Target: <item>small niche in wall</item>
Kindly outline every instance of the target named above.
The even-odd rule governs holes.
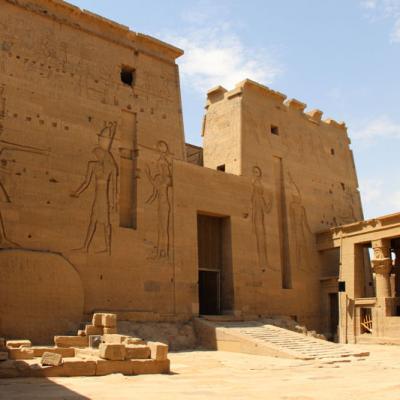
[[[335,151],[332,147],[330,150],[330,154],[333,155],[335,155]]]
[[[272,133],[270,134],[277,135],[278,137],[279,133],[279,127],[275,125],[271,125],[270,131]]]
[[[223,172],[225,172],[225,164],[224,164],[217,166],[217,170]]]
[[[120,77],[121,77],[121,81],[126,85],[133,87],[135,83],[135,69],[131,67],[123,65],[121,68]]]

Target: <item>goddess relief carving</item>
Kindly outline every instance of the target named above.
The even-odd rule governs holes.
[[[105,248],[99,252],[106,252],[111,255],[111,243],[112,229],[110,219],[110,212],[115,209],[116,205],[118,168],[111,151],[111,147],[115,136],[117,124],[116,122],[110,122],[105,124],[99,135],[99,145],[95,147],[92,151],[97,160],[87,162],[87,169],[85,178],[81,185],[70,195],[73,197],[79,197],[82,193],[88,189],[93,181],[95,188],[95,192],[90,214],[90,218],[85,239],[82,247],[76,250],[81,251],[88,252],[98,225],[102,225],[105,244]]]
[[[268,259],[267,246],[265,222],[265,215],[270,213],[272,208],[272,197],[270,193],[265,196],[261,178],[262,176],[262,172],[260,168],[256,166],[254,166],[252,171],[253,175],[251,200],[252,204],[252,219],[253,231],[256,237],[258,259],[259,267],[262,269],[271,268]]]
[[[295,259],[299,269],[305,271],[314,269],[314,261],[312,253],[313,244],[312,241],[312,233],[308,221],[306,210],[303,205],[300,192],[291,175],[288,174],[292,189],[291,199],[289,205],[289,213],[291,225],[292,237],[294,246]]]
[[[170,253],[170,219],[171,210],[170,189],[173,185],[172,164],[169,149],[167,143],[163,141],[159,141],[157,144],[157,149],[159,153],[159,157],[156,164],[156,170],[153,174],[148,166],[145,173],[153,188],[153,190],[150,196],[146,201],[147,204],[157,203],[157,235],[156,258],[168,258]]]

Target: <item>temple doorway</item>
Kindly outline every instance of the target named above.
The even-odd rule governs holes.
[[[198,241],[198,255],[199,277],[198,283],[199,303],[199,313],[202,315],[216,315],[231,312],[233,305],[233,283],[231,258],[230,218],[226,217],[198,214],[197,219]]]

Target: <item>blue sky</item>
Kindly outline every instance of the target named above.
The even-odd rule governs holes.
[[[400,131],[400,0],[246,0],[150,0],[146,2],[134,0],[72,0],[71,3],[127,25],[133,30],[154,36],[184,49],[186,53],[178,62],[180,66],[186,141],[201,145],[200,133],[206,90],[219,84],[229,89],[244,78],[250,78],[306,103],[309,109],[318,108],[324,111],[324,117],[345,121],[348,125],[357,168],[365,217],[370,218],[400,210]]]

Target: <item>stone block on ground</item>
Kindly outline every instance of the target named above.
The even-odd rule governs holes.
[[[86,336],[95,335],[103,335],[103,329],[104,328],[93,325],[86,325],[85,328],[85,334]]]
[[[86,336],[55,336],[54,339],[55,345],[58,347],[87,347],[88,345],[88,337]]]
[[[126,352],[125,345],[121,344],[111,343],[103,343],[99,345],[100,354],[100,358],[101,358],[114,361],[124,360],[125,358]]]
[[[102,360],[98,360],[97,359],[96,364],[97,362],[96,375],[101,376],[102,376],[115,373],[120,373],[126,375],[132,375],[132,365],[130,361],[120,361]]]
[[[127,337],[123,342],[124,344],[129,345],[145,345],[146,343],[143,339],[135,337]]]
[[[101,335],[90,335],[89,338],[89,347],[96,349],[98,349],[103,340]]]
[[[168,356],[168,345],[158,342],[147,342],[147,344],[150,348],[151,352],[151,358],[157,360],[166,360]]]
[[[112,328],[116,328],[117,324],[117,316],[116,314],[112,314],[106,313],[108,314],[102,314],[102,325],[103,327]]]
[[[8,352],[6,351],[0,351],[0,361],[4,361],[8,360]]]
[[[111,343],[122,344],[128,337],[129,336],[118,334],[104,334],[103,337],[103,342],[106,343]]]
[[[8,358],[12,360],[26,360],[33,359],[34,357],[34,351],[31,349],[27,347],[23,347],[19,348],[8,348]]]
[[[44,352],[41,359],[41,365],[46,366],[58,366],[62,364],[62,356],[59,354],[51,352]]]
[[[145,374],[166,374],[170,373],[170,360],[166,359],[167,360],[159,360],[150,359],[146,360],[131,360],[132,366],[132,374],[136,375]]]
[[[32,349],[34,353],[34,357],[42,357],[42,355],[46,352],[55,353],[59,354],[63,357],[74,357],[75,355],[75,350],[74,348],[64,347],[32,347]]]
[[[134,345],[125,345],[126,351],[125,359],[149,359],[151,355],[151,351],[149,347],[145,345],[136,345],[132,344]]]
[[[99,327],[102,327],[102,313],[94,313],[92,319],[92,325]]]
[[[64,359],[62,365],[58,366],[37,368],[33,367],[31,369],[30,376],[43,377],[67,377],[90,376],[95,376],[96,372],[96,361],[90,360],[82,360],[77,358],[71,359]]]
[[[32,344],[30,340],[10,340],[6,341],[6,347],[11,348],[30,347],[32,346]]]

